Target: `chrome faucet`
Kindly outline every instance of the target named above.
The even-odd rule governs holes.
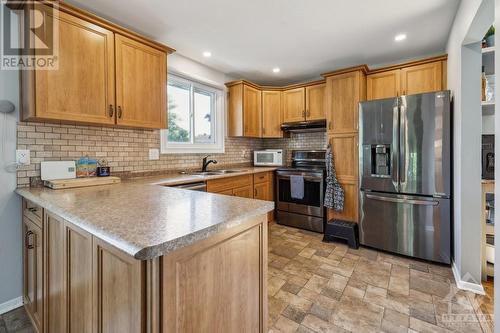
[[[208,155],[204,157],[202,163],[202,172],[206,172],[207,170],[207,168],[210,163],[217,164],[217,161],[215,160],[208,160],[207,162],[207,160],[209,156],[210,155]]]

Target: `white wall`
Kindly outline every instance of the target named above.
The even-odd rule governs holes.
[[[451,30],[447,46],[448,60],[448,85],[454,96],[454,243],[454,264],[460,276],[465,282],[480,283],[481,268],[480,263],[480,230],[481,198],[480,177],[481,172],[480,157],[480,141],[482,129],[481,109],[479,104],[480,98],[480,86],[479,79],[481,55],[478,43],[493,20],[493,0],[462,0]]]
[[[183,56],[177,53],[168,56],[168,71],[174,73],[186,76],[202,82],[208,84],[219,87],[225,87],[223,84],[234,79],[230,77],[221,72],[206,66],[206,65],[197,62]]]
[[[495,140],[495,152],[496,156],[500,156],[500,102],[500,86],[498,83],[495,88],[495,94],[497,102],[495,108],[495,115],[496,113],[495,122],[496,133]],[[494,309],[496,309],[494,314],[495,326],[495,331],[496,333],[500,332],[500,288],[495,283],[494,296]],[[495,235],[500,235],[500,221],[499,223],[500,216],[498,212],[500,191],[500,182],[496,180],[495,189],[496,196],[495,205],[497,212],[495,220]],[[497,51],[495,54],[495,73],[500,73],[500,52],[498,51],[500,48],[500,31],[497,30],[495,38],[495,43]],[[500,0],[495,0],[495,25],[496,29],[500,29]],[[500,278],[500,265],[496,264],[494,269],[494,273],[498,282]],[[498,244],[495,248],[495,257],[500,259],[500,247]],[[500,180],[500,167],[497,167],[495,171],[495,179]]]
[[[8,71],[0,70],[0,100],[4,99],[9,100],[15,104],[16,108],[15,113],[8,114],[5,118],[0,112],[0,155],[0,198],[0,311],[2,311],[2,304],[21,296],[22,292],[22,248],[21,241],[20,200],[17,195],[13,192],[16,187],[16,177],[15,173],[10,173],[5,170],[5,164],[14,161],[16,142],[16,125],[18,118],[18,106],[19,92],[18,71]],[[5,134],[5,151],[2,153],[2,140]]]

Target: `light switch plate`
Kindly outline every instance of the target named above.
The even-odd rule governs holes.
[[[149,149],[149,160],[159,160],[159,149]]]
[[[17,165],[24,165],[22,166],[30,165],[30,150],[16,150],[16,161]]]

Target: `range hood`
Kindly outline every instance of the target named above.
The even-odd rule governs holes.
[[[281,126],[282,131],[287,132],[299,133],[310,132],[326,132],[326,120],[310,120],[312,121],[307,121],[293,122],[283,123]]]

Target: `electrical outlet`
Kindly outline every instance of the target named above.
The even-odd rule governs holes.
[[[159,160],[159,149],[149,149],[149,160]]]
[[[16,150],[16,161],[17,165],[24,165],[22,166],[30,165],[30,151],[28,150]]]

